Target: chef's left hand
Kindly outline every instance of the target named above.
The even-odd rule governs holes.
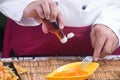
[[[99,57],[105,57],[107,55],[111,54],[115,51],[118,46],[119,41],[118,40],[117,36],[115,34],[111,29],[106,26],[101,24],[98,24],[96,25],[92,28],[90,36],[91,36],[91,40],[92,46],[94,49],[93,57],[95,61],[97,61]]]

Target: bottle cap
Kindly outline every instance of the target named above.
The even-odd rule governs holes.
[[[67,34],[67,38],[70,38],[74,37],[75,34],[72,32],[71,32]]]
[[[61,43],[65,43],[69,40],[67,39],[74,37],[74,33],[71,32],[67,34],[67,38],[65,35],[64,38],[60,39]]]
[[[64,38],[60,39],[61,43],[66,43],[67,41],[67,37],[65,35]]]

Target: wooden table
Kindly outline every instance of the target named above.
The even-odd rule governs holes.
[[[22,80],[47,80],[45,79],[45,75],[46,75],[51,72],[55,69],[61,66],[71,62],[81,61],[83,58],[84,57],[76,56],[70,56],[64,57],[66,56],[57,57],[58,56],[54,57],[34,57],[36,58],[30,57],[23,57],[15,58],[11,58],[3,59],[2,57],[1,61],[8,62],[13,62],[19,64],[19,65],[24,67],[27,68],[28,72],[20,75],[21,79]],[[99,68],[95,71],[96,72],[87,79],[90,80],[120,80],[120,55],[114,55],[112,56],[108,56],[103,59],[99,60],[98,63],[100,64]]]

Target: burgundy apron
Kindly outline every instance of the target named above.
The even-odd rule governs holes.
[[[91,48],[90,34],[91,28],[90,26],[86,27],[81,27],[77,28],[73,26],[74,27],[65,26],[64,30],[63,30],[65,34],[69,34],[67,33],[72,32],[76,35],[73,38],[69,39],[67,43],[62,44],[55,35],[51,34],[52,33],[45,34],[42,32],[41,25],[40,26],[32,27],[27,27],[17,25],[15,22],[9,19],[8,19],[4,36],[3,51],[2,57],[7,58],[5,57],[10,57],[10,53],[11,49],[17,56],[79,56],[92,55],[93,51],[92,46]],[[114,54],[120,54],[120,48],[113,53]]]

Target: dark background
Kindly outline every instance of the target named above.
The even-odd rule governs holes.
[[[4,34],[5,26],[6,22],[6,18],[1,12],[0,15],[0,53],[2,51],[2,47]]]

